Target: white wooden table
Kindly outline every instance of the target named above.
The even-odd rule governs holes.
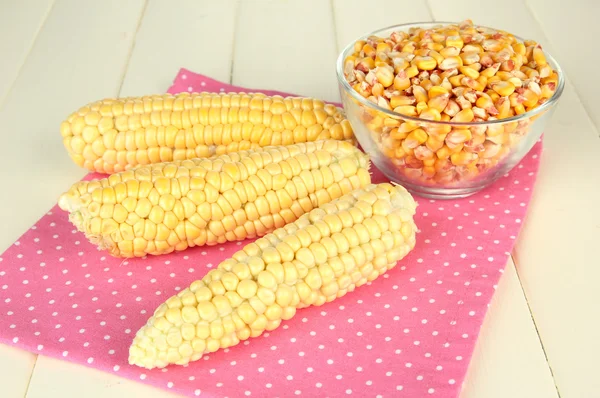
[[[78,0],[0,0],[0,133],[3,150],[0,159],[0,223],[0,252],[4,250],[55,203],[59,194],[86,173],[67,157],[57,130],[62,119],[81,104],[107,96],[136,95],[165,91],[180,66],[235,84],[274,89],[339,101],[334,66],[339,49],[357,36],[376,28],[406,22],[473,19],[475,23],[501,28],[542,43],[562,64],[568,80],[564,95],[546,134],[542,164],[529,215],[485,321],[461,396],[466,397],[557,397],[568,398],[599,397],[600,379],[597,375],[600,341],[597,337],[600,266],[597,246],[600,241],[600,111],[600,86],[597,69],[600,54],[594,47],[600,36],[600,3],[596,0],[570,0],[564,9],[545,0],[368,0],[267,0],[263,1],[133,0],[88,1]],[[0,345],[0,388],[2,397],[165,397],[171,394],[118,376]]]

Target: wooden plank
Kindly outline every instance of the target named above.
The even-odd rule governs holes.
[[[63,146],[59,130],[60,123],[72,112],[88,102],[107,96],[116,96],[143,6],[143,0],[123,2],[116,0],[97,2],[81,2],[74,0],[57,1],[52,9],[4,105],[0,110],[0,127],[3,132],[3,144],[6,149],[0,159],[0,176],[3,182],[3,191],[13,193],[0,196],[0,220],[12,228],[0,230],[0,253],[24,232],[45,212],[55,204],[59,195],[75,181],[85,175],[85,171],[72,162]]]
[[[0,37],[4,38],[0,43],[0,54],[2,54],[2,62],[0,62],[0,105],[2,104],[17,76],[28,54],[39,31],[53,4],[54,0],[24,0],[20,2],[4,2],[0,3]]]
[[[2,385],[2,396],[9,397],[21,397],[25,396],[29,382],[36,360],[37,355],[10,346],[0,345],[0,369]]]
[[[600,276],[600,264],[597,253],[600,225],[600,163],[597,158],[600,151],[600,140],[572,87],[568,85],[561,103],[554,116],[555,121],[547,130],[544,154],[536,188],[529,213],[515,251],[515,257],[521,278],[561,394],[565,397],[577,397],[594,396],[600,388],[600,382],[595,371],[600,353],[600,343],[597,337],[597,304],[600,300],[600,293],[595,285]],[[565,139],[565,133],[570,134],[569,138]]]
[[[35,39],[51,8],[53,0],[25,0],[21,3],[11,2],[0,3],[0,37],[6,38],[0,41],[0,54],[2,54],[2,61],[0,65],[0,106],[2,105],[27,57]],[[24,396],[36,361],[36,355],[10,346],[0,345],[0,372],[3,376],[3,393],[8,397]]]
[[[516,265],[560,394],[567,397],[595,396],[600,386],[600,382],[595,373],[597,359],[600,355],[600,343],[596,336],[596,304],[600,299],[600,293],[592,285],[600,276],[599,262],[595,250],[598,240],[598,226],[600,222],[600,193],[598,181],[600,166],[597,155],[600,151],[600,140],[596,131],[573,87],[567,83],[563,96],[547,129],[544,140],[544,150],[541,167],[530,210],[515,250]],[[554,43],[549,41],[523,2],[518,0],[507,0],[500,8],[495,1],[462,0],[449,3],[440,0],[431,0],[431,6],[436,19],[458,20],[464,17],[461,10],[470,9],[469,16],[477,23],[509,30],[520,36],[538,40],[550,53],[554,52]],[[556,31],[564,30],[562,24],[551,27]]]
[[[0,73],[5,77],[2,81],[4,89],[8,84],[13,87],[0,109],[0,128],[3,132],[4,147],[9,148],[0,159],[0,176],[3,182],[3,192],[13,194],[0,195],[0,220],[12,228],[0,230],[0,253],[6,248],[56,202],[58,195],[85,173],[71,162],[63,148],[58,128],[63,118],[78,107],[94,98],[116,94],[125,63],[142,7],[142,0],[122,4],[118,1],[87,3],[72,1],[58,1],[51,10],[36,37],[37,29],[48,11],[49,2],[13,3],[14,13],[1,13],[0,34],[10,39],[2,41],[0,50],[3,57]],[[0,372],[3,376],[3,391],[6,397],[24,396],[35,364],[36,355],[2,345],[0,349]],[[5,44],[16,38],[17,45]],[[1,8],[6,9],[8,3],[4,2]]]
[[[335,72],[336,48],[332,14],[329,2],[316,0],[290,1],[268,0],[264,1],[248,1],[240,2],[238,12],[238,20],[236,28],[233,71],[233,84],[259,89],[273,89],[295,93],[299,95],[315,96],[324,100],[339,101],[339,95]]]
[[[173,393],[134,381],[123,378],[113,374],[65,361],[40,355],[27,393],[27,398],[48,398],[71,397],[102,398],[129,398],[134,397],[157,398],[175,398],[180,396]]]
[[[155,92],[160,93],[166,90],[180,67],[185,67],[228,82],[231,65],[231,51],[233,47],[235,5],[233,1],[221,2],[201,1],[179,2],[177,8],[166,2],[150,2],[147,6],[136,37],[130,64],[127,66],[120,95],[137,95]],[[40,356],[33,375],[27,398],[37,398],[74,396],[124,398],[143,396],[148,398],[159,397],[176,397],[175,394],[112,374],[56,359]],[[214,46],[215,32],[219,32],[219,46]],[[185,39],[191,37],[195,40]]]
[[[556,396],[553,381],[526,302],[511,261],[506,275],[501,282],[483,326],[465,382],[462,397],[524,397],[531,396],[552,397]],[[379,0],[368,4],[369,9],[387,10],[381,14],[384,20],[364,18],[364,14],[355,11],[365,6],[363,2],[356,1],[352,2],[334,0],[334,11],[340,49],[358,36],[389,25],[432,20],[459,20],[463,18],[460,11],[468,8],[458,6],[454,7],[455,2],[433,1],[429,8],[425,2],[395,1]],[[491,4],[481,6],[470,2],[468,7],[490,11]],[[521,381],[506,384],[506,380]],[[430,16],[430,8],[434,14]]]
[[[514,265],[511,259],[499,283],[482,326],[460,398],[503,398],[507,397],[516,398],[558,398],[557,392],[536,331]]]
[[[229,0],[216,2],[208,0],[186,0],[177,2],[177,6],[165,1],[150,1],[146,9],[144,17],[136,37],[135,50],[132,54],[120,95],[140,95],[165,92],[172,82],[178,70],[182,67],[226,82],[230,82],[236,4],[234,0]]]
[[[600,106],[600,86],[597,79],[596,62],[600,59],[595,50],[589,51],[583,49],[578,43],[583,43],[590,39],[593,40],[600,36],[600,25],[597,21],[597,17],[600,13],[600,2],[593,0],[580,0],[577,6],[571,5],[566,13],[562,8],[549,6],[549,2],[542,0],[528,0],[527,3],[532,15],[541,27],[545,36],[551,43],[558,61],[565,70],[574,86],[589,116],[594,122],[596,130],[600,130],[600,114],[596,111]]]

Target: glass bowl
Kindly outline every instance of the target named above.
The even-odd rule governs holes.
[[[523,114],[499,120],[464,123],[445,121],[433,121],[400,114],[382,107],[362,96],[349,84],[344,74],[344,59],[354,51],[354,42],[373,36],[387,37],[394,31],[407,31],[412,27],[430,28],[441,25],[452,24],[457,22],[422,22],[397,25],[371,32],[353,41],[342,51],[337,60],[336,70],[343,107],[357,139],[364,151],[369,154],[374,165],[391,180],[405,187],[414,194],[429,198],[446,199],[467,197],[489,186],[519,163],[539,139],[552,115],[564,88],[564,76],[560,67],[551,55],[544,51],[548,64],[558,73],[558,81],[554,94],[545,103]],[[432,149],[446,145],[446,149],[452,146],[450,153],[438,155],[439,151],[434,153],[425,145],[421,145],[408,155],[402,148],[402,140],[408,132],[417,129],[422,136],[420,141],[430,140]],[[389,132],[391,127],[399,127],[401,135],[392,137]],[[522,38],[515,36],[517,40],[523,42]]]

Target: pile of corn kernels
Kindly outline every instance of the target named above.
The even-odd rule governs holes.
[[[486,121],[499,120],[526,113],[546,102],[555,92],[558,81],[558,74],[547,61],[540,45],[534,41],[528,40],[521,42],[508,32],[474,25],[469,19],[459,24],[439,26],[429,29],[411,27],[408,32],[394,32],[388,37],[371,36],[355,43],[353,53],[344,59],[344,76],[356,92],[383,108],[398,113],[397,118],[371,108],[365,109],[361,116],[385,156],[410,178],[435,183],[446,183],[470,180],[495,167],[527,133],[533,117],[505,124],[485,124]],[[424,124],[402,119],[402,115],[420,118]],[[438,124],[431,121],[474,123],[470,125]]]

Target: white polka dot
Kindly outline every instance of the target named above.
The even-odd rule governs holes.
[[[331,359],[328,359],[327,362],[327,364],[331,365],[332,364],[335,362]]]
[[[314,385],[318,388],[321,388],[322,387],[322,383],[318,382]]]
[[[244,376],[240,375],[237,377],[238,382],[239,381],[240,381],[244,380]]]
[[[288,375],[287,374],[286,379],[290,381],[293,380],[293,376],[292,375]]]
[[[352,390],[351,389],[347,389],[346,392],[346,394],[350,395],[351,393],[352,395]]]
[[[422,375],[418,375],[416,378],[416,380],[421,381],[423,380],[423,376]]]
[[[87,359],[88,364],[89,364],[93,363],[94,359],[94,358],[91,357]]]
[[[400,391],[403,390],[403,386],[399,385],[397,387],[396,385],[396,390]]]
[[[432,394],[436,391],[432,388],[429,388],[428,391],[429,394]]]
[[[373,382],[371,380],[367,380],[365,384],[369,386],[372,385]]]
[[[196,395],[197,396],[201,395],[201,390],[197,389],[194,391],[195,396]]]
[[[119,371],[120,367],[119,365],[115,365],[113,368],[114,371]]]
[[[336,374],[336,379],[339,380],[340,380],[344,377],[342,375],[338,374],[337,376]]]

